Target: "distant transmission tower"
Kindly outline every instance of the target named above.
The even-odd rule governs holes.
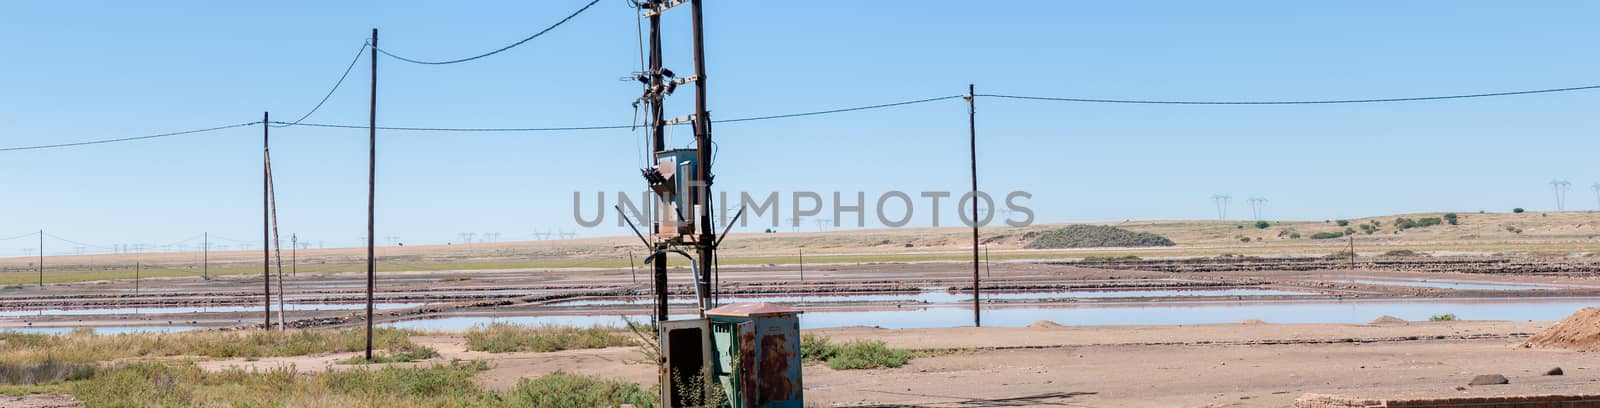
[[[1563,180],[1552,180],[1550,183],[1555,194],[1557,211],[1564,211],[1564,206],[1566,193],[1570,188],[1570,182]]]
[[[1254,220],[1263,220],[1262,213],[1265,206],[1268,201],[1266,198],[1258,197],[1250,197],[1248,201],[1252,209]]]
[[[1219,220],[1226,220],[1227,218],[1226,214],[1229,203],[1231,199],[1231,195],[1222,194],[1211,196],[1216,205]]]
[[[1594,191],[1596,195],[1597,201],[1597,209],[1600,209],[1600,183],[1596,183],[1591,186]]]

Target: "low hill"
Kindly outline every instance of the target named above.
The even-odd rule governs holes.
[[[1166,247],[1175,245],[1172,241],[1159,235],[1143,232],[1136,232],[1114,227],[1098,225],[1080,225],[1067,226],[1038,233],[1023,247],[1030,249],[1100,248],[1123,247]]]

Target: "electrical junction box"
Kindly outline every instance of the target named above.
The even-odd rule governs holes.
[[[697,195],[700,179],[696,174],[698,163],[698,152],[694,149],[673,149],[656,153],[656,169],[666,181],[652,186],[658,199],[658,237],[665,240],[682,241],[695,235],[695,226],[701,207]]]
[[[798,315],[800,311],[789,307],[767,303],[736,303],[705,311],[710,324],[713,353],[713,380],[720,384],[728,397],[728,408],[767,408],[786,407],[801,408],[804,404]]]

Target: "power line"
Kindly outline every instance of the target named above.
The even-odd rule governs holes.
[[[379,130],[412,131],[465,132],[526,132],[603,130],[630,129],[635,127],[631,124],[624,125],[575,126],[571,127],[496,128],[433,127],[390,127],[378,126]],[[940,97],[854,107],[795,113],[751,117],[720,120],[712,120],[713,123],[731,123],[779,119],[877,109],[940,101],[960,98],[961,94]],[[369,126],[361,125],[329,124],[305,122],[298,125],[303,126],[351,129],[367,129]],[[678,125],[688,125],[686,121]]]
[[[0,148],[0,152],[44,149],[68,147],[121,142],[151,139],[207,132],[254,125],[259,124],[259,121],[247,123],[183,131],[142,136],[122,138],[97,140],[68,143],[45,145],[24,146]]]
[[[875,109],[931,102],[953,99],[962,97],[962,95],[947,96],[916,100],[876,105],[808,112],[754,117],[723,120],[712,120],[713,123],[727,123],[787,118],[848,112]]]
[[[599,2],[599,0],[592,0],[592,1],[565,18],[546,28],[528,37],[499,49],[475,56],[453,60],[441,61],[425,61],[398,56],[382,48],[373,48],[377,51],[387,56],[403,61],[417,64],[432,65],[441,65],[452,64],[471,61],[500,53],[523,44],[547,33],[567,22],[582,13],[586,11]]]
[[[1075,98],[1067,97],[1051,97],[993,94],[980,94],[976,96],[1026,100],[1093,103],[1136,104],[1201,105],[1298,105],[1331,104],[1384,103],[1480,98],[1592,90],[1600,89],[1600,84],[1576,87],[1485,93],[1454,95],[1390,98],[1311,100],[1253,101],[1227,101],[1223,100],[1201,101],[1153,100]]]
[[[298,119],[290,123],[276,124],[270,124],[270,126],[277,127],[287,127],[297,125],[318,111],[331,97],[339,88],[370,45],[368,42],[364,42],[358,52],[333,86],[326,94],[313,108]]]
[[[19,235],[5,238],[0,238],[0,241],[6,241],[18,239],[28,237],[33,237],[37,236],[40,232],[30,232]]]
[[[49,233],[45,233],[44,236],[51,238],[61,241],[77,245],[88,247],[92,247],[100,249],[110,250],[114,250],[116,248],[97,245],[89,244],[68,239],[57,236]]]

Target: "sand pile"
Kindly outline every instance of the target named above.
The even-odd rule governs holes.
[[[1029,324],[1025,327],[1030,328],[1062,328],[1066,326],[1047,320],[1040,320]]]
[[[1542,347],[1557,348],[1581,351],[1600,351],[1600,308],[1588,307],[1577,312],[1530,338],[1524,345],[1530,347]]]
[[[1405,324],[1409,323],[1408,321],[1403,319],[1391,316],[1384,315],[1368,323],[1371,325],[1401,324]]]

